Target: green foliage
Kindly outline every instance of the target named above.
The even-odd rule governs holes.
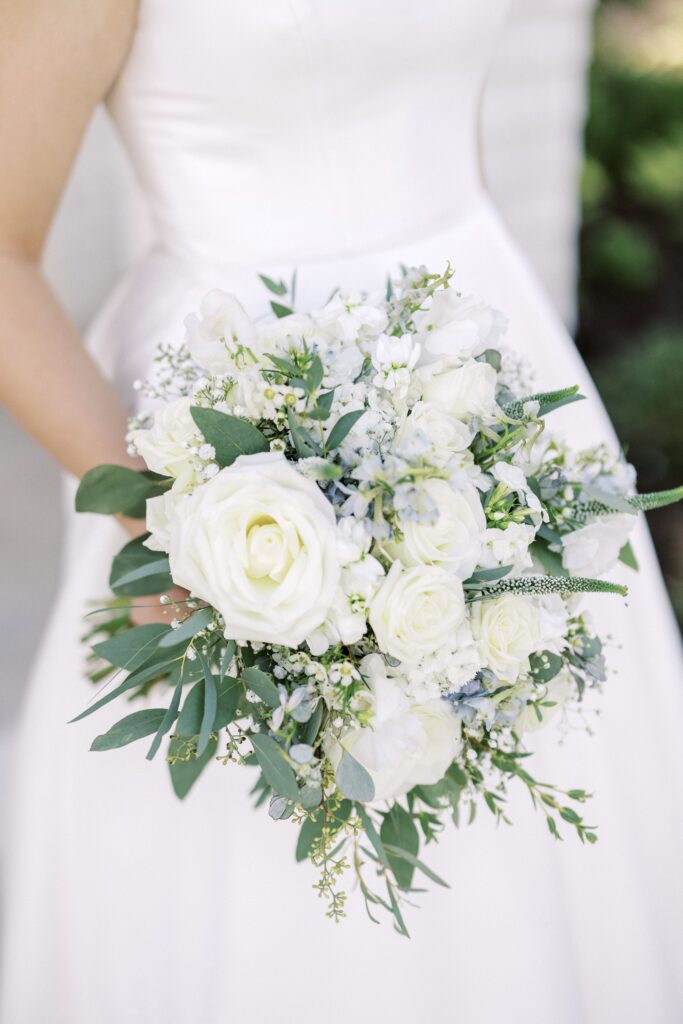
[[[170,741],[169,750],[170,773],[174,792],[179,799],[184,799],[188,794],[204,769],[215,756],[217,749],[217,740],[212,738],[201,756],[197,757],[192,747],[182,740],[175,738]]]
[[[272,739],[264,734],[255,734],[250,737],[258,763],[265,779],[277,795],[283,796],[293,801],[297,801],[299,792],[295,776],[280,746]]]
[[[75,507],[77,512],[91,512],[103,514],[123,514],[135,518],[144,518],[147,499],[164,493],[172,482],[169,478],[164,478],[145,471],[139,472],[126,467],[114,465],[100,465],[86,472],[80,481],[75,500]]]
[[[168,560],[158,552],[152,551],[143,545],[146,534],[127,543],[114,558],[109,580],[110,587],[118,596],[133,597],[158,594],[170,589],[173,584],[168,567]]]
[[[415,868],[414,863],[399,854],[390,853],[392,847],[416,857],[419,850],[420,841],[418,832],[411,814],[398,803],[394,803],[390,811],[384,815],[380,831],[380,837],[388,856],[398,886],[403,889],[410,889]]]
[[[269,443],[266,437],[252,424],[237,417],[211,409],[192,407],[190,411],[193,419],[207,442],[215,449],[217,463],[222,467],[230,466],[240,455],[248,455],[269,451]]]
[[[106,751],[126,745],[138,739],[156,733],[166,713],[166,709],[146,708],[132,713],[116,723],[105,733],[96,737],[91,746],[91,751]]]
[[[349,799],[368,803],[374,798],[375,788],[371,777],[367,771],[347,750],[343,750],[341,758],[335,774],[337,785],[341,793]]]
[[[276,708],[280,705],[279,691],[272,677],[257,667],[250,667],[243,670],[241,677],[246,686],[253,691],[267,704],[272,708]]]

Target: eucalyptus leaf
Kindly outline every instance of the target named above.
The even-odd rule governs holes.
[[[257,667],[250,667],[243,670],[241,677],[247,687],[252,690],[267,704],[273,708],[279,707],[280,703],[279,691],[272,677]]]
[[[107,732],[96,737],[91,746],[91,751],[105,751],[121,747],[156,732],[160,725],[166,712],[164,708],[147,708],[132,713],[114,724]]]
[[[217,708],[217,693],[215,681],[205,657],[199,655],[204,671],[204,706],[197,747],[197,753],[200,757],[207,748],[215,720]]]
[[[173,632],[168,625],[158,623],[154,623],[134,627],[94,645],[93,649],[99,657],[118,667],[131,671],[135,670],[150,660],[156,654],[160,641],[167,635]]]
[[[338,788],[343,795],[352,800],[367,803],[374,799],[375,789],[374,782],[367,771],[347,750],[343,750],[340,762],[336,769],[335,775]]]
[[[256,757],[264,777],[276,795],[283,796],[295,802],[299,800],[299,792],[295,776],[280,747],[273,739],[263,734],[254,734],[250,736]]]
[[[172,783],[175,794],[180,799],[184,799],[188,794],[205,768],[217,753],[217,740],[211,739],[203,754],[199,757],[193,756],[186,760],[179,760],[169,766]],[[172,739],[169,748],[169,756],[182,751],[183,740]]]
[[[176,646],[187,642],[206,627],[213,619],[213,610],[209,607],[205,607],[196,611],[187,618],[175,629],[171,628],[160,640],[158,645],[160,649]]]
[[[240,455],[249,455],[269,451],[269,443],[265,436],[254,426],[246,420],[210,409],[193,406],[190,411],[193,419],[205,439],[215,450],[217,463],[222,467],[230,466]]]
[[[158,594],[170,589],[173,584],[168,567],[144,575],[125,582],[123,580],[136,570],[159,564],[161,559],[159,552],[152,551],[143,545],[144,536],[128,542],[114,558],[109,579],[109,586],[118,596],[133,597]]]
[[[344,414],[337,421],[331,431],[327,443],[327,449],[332,451],[339,447],[355,424],[365,413],[365,409],[351,411]]]
[[[258,274],[259,277],[267,289],[271,291],[272,293],[281,297],[287,293],[287,285],[282,281],[276,282],[271,278],[264,274]]]
[[[400,804],[395,803],[389,812],[384,816],[380,830],[380,838],[389,858],[390,864],[398,885],[403,889],[409,889],[411,885],[415,866],[410,860],[392,854],[391,848],[397,848],[415,857],[419,850],[419,835],[411,814],[404,809]]]
[[[107,464],[94,467],[86,472],[81,480],[76,494],[75,507],[77,512],[91,512],[103,514],[123,514],[136,518],[142,518],[145,514],[145,503],[148,498],[164,493],[168,486],[159,484],[158,479],[151,479],[142,473],[123,466]]]

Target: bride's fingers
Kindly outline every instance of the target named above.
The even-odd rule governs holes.
[[[132,605],[130,613],[131,620],[135,626],[144,625],[152,623],[168,623],[175,618],[184,618],[187,614],[184,603],[189,596],[189,591],[179,587],[175,587],[161,595],[147,597]],[[162,602],[161,597],[170,599]]]

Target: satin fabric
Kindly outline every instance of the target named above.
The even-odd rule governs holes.
[[[452,829],[424,857],[452,883],[449,891],[432,886],[408,915],[411,941],[367,921],[357,892],[350,895],[348,920],[334,926],[313,893],[314,871],[294,863],[295,828],[250,808],[251,772],[212,765],[184,805],[175,800],[163,762],[147,763],[139,744],[106,754],[89,753],[91,738],[121,716],[121,706],[68,726],[93,693],[84,675],[83,612],[106,593],[109,560],[125,539],[114,522],[70,513],[61,587],[30,683],[15,751],[10,851],[6,887],[2,1024],[129,1024],[279,1020],[299,1024],[359,1020],[491,1022],[672,1022],[681,1018],[681,799],[683,795],[681,661],[676,630],[644,523],[633,539],[642,571],[615,573],[632,586],[629,600],[600,595],[591,601],[599,631],[611,635],[611,675],[592,738],[574,731],[560,744],[553,728],[535,737],[534,769],[541,779],[596,790],[587,816],[600,826],[597,847],[582,848],[571,834],[555,843],[521,791],[509,795],[514,827],[497,829],[485,808],[472,826]],[[585,367],[498,218],[480,183],[476,144],[478,103],[489,60],[508,5],[368,0],[266,0],[249,6],[226,0],[143,0],[134,46],[109,103],[152,209],[159,242],[112,295],[90,332],[87,344],[123,393],[149,369],[156,343],[182,338],[182,318],[212,285],[234,290],[254,317],[268,310],[268,297],[256,274],[298,275],[298,307],[318,307],[337,284],[377,289],[400,263],[454,264],[460,290],[479,294],[511,317],[508,340],[532,357],[544,388],[578,383],[590,401],[555,415],[577,445],[615,438]],[[71,506],[74,483],[66,482],[65,503]]]

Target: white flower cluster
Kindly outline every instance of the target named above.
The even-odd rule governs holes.
[[[168,553],[173,580],[221,614],[226,638],[265,654],[283,696],[268,725],[277,738],[291,717],[321,701],[327,710],[318,744],[334,770],[348,753],[373,778],[375,798],[389,798],[439,781],[462,749],[464,729],[523,728],[539,695],[538,669],[549,651],[566,684],[570,605],[559,594],[503,593],[495,597],[495,581],[539,572],[544,551],[572,574],[599,575],[618,557],[633,515],[593,512],[585,486],[624,493],[633,482],[613,470],[596,472],[544,440],[541,401],[521,390],[529,369],[500,346],[506,323],[503,315],[452,287],[450,270],[439,276],[418,267],[393,284],[387,297],[338,292],[321,311],[251,319],[234,296],[213,290],[186,323],[186,350],[196,369],[187,394],[159,408],[149,428],[132,430],[131,441],[150,469],[172,481],[168,490],[147,502],[148,548]],[[310,774],[313,754],[299,749],[290,759]],[[224,415],[224,425],[204,426],[201,409]],[[505,410],[525,399],[521,416]],[[554,687],[565,699],[572,687]]]

